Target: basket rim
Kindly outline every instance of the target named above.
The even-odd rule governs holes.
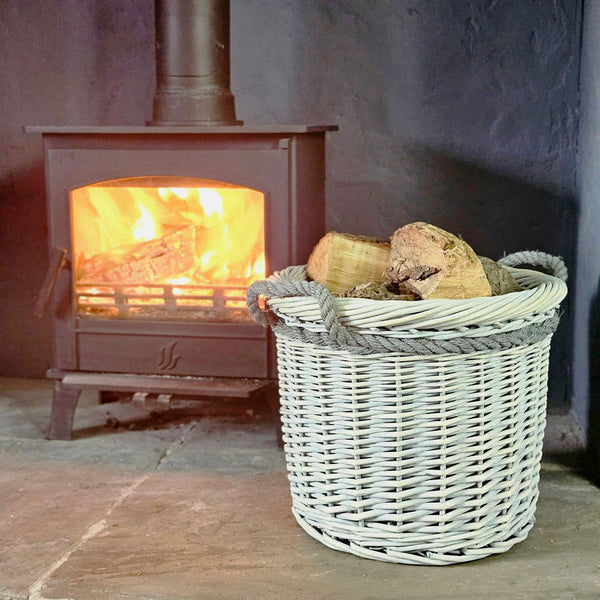
[[[547,313],[556,309],[568,292],[567,285],[560,278],[533,270],[505,266],[524,290],[499,296],[458,299],[435,299],[411,301],[337,297],[333,299],[337,316],[345,326],[363,329],[413,329],[418,330],[466,328],[528,318],[535,314]],[[272,296],[267,299],[267,304],[277,315],[314,323],[322,323],[322,318],[317,300],[311,296],[278,297]],[[272,275],[269,281],[306,281],[306,264],[289,267]]]

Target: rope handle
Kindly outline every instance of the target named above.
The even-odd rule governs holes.
[[[516,267],[520,265],[528,265],[541,268],[566,283],[568,278],[568,271],[566,265],[561,257],[552,255],[541,251],[520,251],[508,255],[502,258],[497,261],[500,265],[510,267]]]
[[[250,313],[254,320],[265,327],[277,327],[283,320],[268,307],[268,299],[272,296],[283,297],[312,296],[317,300],[324,326],[333,340],[342,345],[355,345],[354,335],[340,322],[336,312],[333,295],[323,286],[316,281],[287,281],[266,280],[253,282],[247,291],[247,302]]]

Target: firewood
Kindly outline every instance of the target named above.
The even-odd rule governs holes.
[[[390,267],[386,270],[386,282],[390,284],[400,284],[423,299],[446,298],[463,299],[473,297],[491,296],[491,288],[480,260],[471,247],[463,240],[444,230],[424,222],[415,222],[396,230],[391,239]]]
[[[492,259],[481,256],[479,257],[491,287],[492,293],[495,296],[518,291],[522,291],[523,288],[517,283],[509,271],[504,267]]]
[[[167,279],[178,277],[195,267],[194,254],[195,256],[196,226],[179,228],[165,236],[147,241],[123,245],[104,253],[80,259],[77,268],[78,281],[82,283],[122,283],[163,282]]]
[[[366,236],[359,236],[334,232],[330,232],[323,237],[314,248],[307,265],[307,274],[314,280],[320,283],[332,292],[343,292],[360,284],[370,282],[383,282],[383,274],[389,263],[390,249],[390,242]]]
[[[399,300],[410,301],[418,299],[416,295],[409,293],[396,293],[388,288],[385,283],[372,282],[368,283],[360,284],[342,293],[336,294],[344,297],[357,298],[363,298],[381,300]]]

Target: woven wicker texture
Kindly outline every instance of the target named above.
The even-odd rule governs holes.
[[[330,330],[332,324],[322,322],[323,304],[315,303],[315,297],[271,297],[267,305],[286,326],[276,330],[284,445],[295,519],[309,534],[328,546],[363,557],[407,564],[444,565],[473,560],[505,551],[526,537],[534,522],[544,427],[551,332],[533,341],[522,339],[509,348],[462,353],[410,354],[403,352],[372,352],[366,355],[305,341],[290,333],[297,329]],[[351,332],[369,330],[369,334],[430,339],[489,336],[498,331],[511,332],[555,319],[558,305],[566,293],[566,285],[556,277],[512,268],[513,276],[529,289],[501,297],[505,312],[498,310],[496,297],[467,301],[432,301],[410,302],[335,299],[336,310],[341,308],[340,323]],[[302,267],[293,267],[276,276],[275,282],[303,278]],[[487,316],[487,308],[497,316],[493,323]]]
[[[382,355],[365,357],[316,347],[278,337],[278,352],[283,433],[295,518],[313,536],[330,547],[365,557],[412,564],[448,564],[475,559],[506,550],[525,537],[533,524],[544,426],[549,340],[522,349],[453,357],[398,357]]]

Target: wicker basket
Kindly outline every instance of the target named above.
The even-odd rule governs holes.
[[[552,333],[558,323],[557,307],[566,294],[566,271],[560,259],[539,253],[527,253],[527,263],[550,265],[557,277],[529,270],[510,268],[513,275],[526,290],[497,297],[462,300],[432,300],[413,302],[333,298],[316,282],[306,282],[305,267],[291,267],[266,281],[253,284],[248,292],[249,305],[256,319],[273,328],[276,334],[284,445],[295,519],[311,536],[332,548],[368,558],[407,564],[442,565],[468,561],[505,551],[526,538],[534,522],[545,419],[549,349]],[[522,253],[505,258],[505,265],[524,258]]]

